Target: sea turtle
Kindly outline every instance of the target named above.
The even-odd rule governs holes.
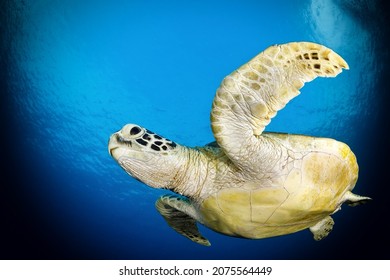
[[[156,201],[156,208],[171,227],[179,233],[197,243],[208,246],[210,242],[198,232],[197,221],[215,231],[226,235],[254,239],[285,235],[309,228],[316,241],[326,237],[332,229],[334,222],[331,215],[338,211],[343,203],[356,205],[371,199],[351,193],[358,179],[358,167],[355,155],[346,144],[332,139],[292,134],[264,132],[266,125],[291,99],[298,95],[303,85],[317,77],[334,77],[349,66],[338,54],[326,47],[312,42],[293,42],[285,44],[271,46],[225,78],[216,93],[211,110],[211,126],[216,141],[202,147],[191,148],[177,144],[138,125],[128,124],[110,137],[108,148],[110,154],[128,174],[154,188],[168,189],[177,194],[164,195]]]

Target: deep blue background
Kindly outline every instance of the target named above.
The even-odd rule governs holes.
[[[388,140],[385,136],[389,127],[387,115],[389,81],[388,72],[389,52],[385,40],[388,35],[385,8],[379,1],[278,0],[268,1],[125,1],[113,0],[75,1],[2,1],[0,10],[1,44],[1,178],[1,221],[0,258],[5,259],[374,259],[389,258],[388,161]],[[351,67],[335,79],[319,79],[305,86],[301,95],[289,103],[268,126],[267,130],[336,138],[349,144],[357,156],[361,171],[355,192],[373,197],[373,203],[354,208],[345,206],[334,217],[336,224],[332,233],[323,241],[315,242],[308,230],[286,236],[260,240],[245,240],[220,235],[202,226],[201,230],[213,245],[208,248],[192,243],[169,228],[154,208],[154,202],[164,191],[151,189],[129,177],[109,156],[107,150],[108,137],[127,123],[137,123],[185,145],[194,146],[214,141],[208,119],[214,93],[222,78],[272,44],[305,40],[326,44],[344,57]]]

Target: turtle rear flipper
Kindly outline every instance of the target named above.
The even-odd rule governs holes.
[[[313,226],[309,228],[311,229],[310,230],[313,234],[313,238],[317,241],[321,240],[327,236],[328,236],[331,231],[332,231],[334,223],[334,220],[329,216],[327,216],[327,217],[323,219]]]
[[[161,214],[170,227],[171,227],[177,232],[182,235],[199,244],[206,246],[211,246],[210,242],[204,237],[200,233],[196,224],[196,219],[190,216],[190,214],[195,214],[195,210],[191,204],[187,199],[178,196],[172,195],[166,195],[161,197],[157,200],[155,205],[160,214]]]
[[[367,202],[373,200],[369,197],[366,197],[354,194],[351,192],[349,191],[344,195],[345,203],[348,205],[353,207],[359,205],[367,203]]]

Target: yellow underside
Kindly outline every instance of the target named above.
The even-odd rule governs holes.
[[[205,225],[216,231],[229,235],[250,238],[264,238],[292,233],[312,226],[327,216],[335,212],[343,201],[343,197],[346,191],[352,190],[357,180],[358,168],[355,157],[347,145],[329,139],[333,146],[322,152],[317,151],[308,153],[300,161],[281,181],[280,185],[268,186],[254,186],[255,182],[249,182],[245,185],[236,188],[224,189],[211,196],[202,203],[200,210]],[[320,143],[327,146],[326,139]]]

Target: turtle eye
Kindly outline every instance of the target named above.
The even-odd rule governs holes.
[[[139,134],[141,132],[141,128],[136,126],[132,127],[130,131],[130,135],[134,136],[135,135]]]

